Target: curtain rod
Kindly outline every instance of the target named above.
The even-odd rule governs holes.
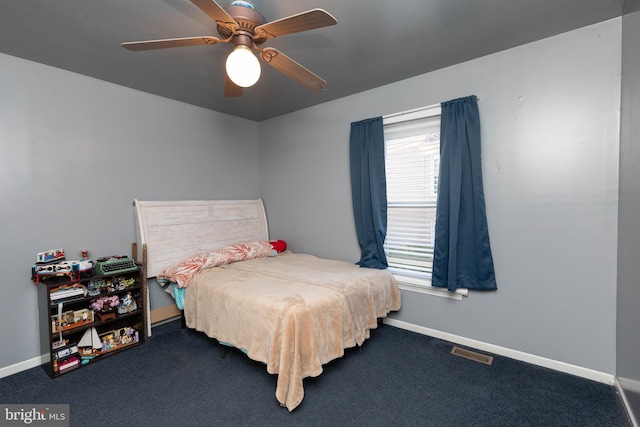
[[[394,117],[403,115],[410,114],[427,110],[441,106],[441,103],[437,103],[439,104],[434,104],[427,106],[417,108],[400,112],[390,114],[382,116],[383,119],[386,119]],[[480,98],[476,96],[477,101],[481,100],[480,99]]]
[[[402,115],[404,115],[418,112],[431,109],[433,108],[440,107],[441,104],[433,104],[433,105],[421,107],[413,109],[395,113],[390,114],[386,115],[383,116],[383,119],[386,119]]]

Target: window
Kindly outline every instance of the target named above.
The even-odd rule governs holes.
[[[432,270],[440,151],[440,106],[384,117],[385,154],[387,189],[387,233],[384,247],[390,270],[402,286],[414,290],[441,295],[450,294],[446,290],[431,287],[430,283]],[[467,292],[463,290],[453,298],[460,299]]]

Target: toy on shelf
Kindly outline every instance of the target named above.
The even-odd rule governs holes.
[[[57,333],[80,327],[94,322],[94,312],[86,308],[84,309],[67,311],[63,313],[51,316],[51,329],[52,333]]]
[[[92,276],[94,265],[92,260],[88,259],[88,251],[81,251],[82,260],[65,261],[65,253],[63,249],[52,249],[37,254],[36,264],[31,268],[32,272],[32,280],[38,284],[41,280],[53,277],[68,276],[71,281],[76,281],[83,277]]]
[[[118,295],[113,295],[109,296],[101,297],[92,302],[90,306],[95,312],[101,322],[112,319],[115,319],[116,317],[114,310],[120,303]]]
[[[131,327],[127,327],[110,331],[100,335],[101,343],[102,344],[101,351],[102,354],[139,342],[139,332]]]
[[[120,303],[117,308],[118,314],[125,314],[130,313],[137,310],[137,303],[129,291],[122,299]]]
[[[86,331],[78,343],[79,352],[81,359],[81,364],[86,364],[88,363],[100,354],[100,351],[102,347],[102,343],[97,332],[96,328],[92,327]]]

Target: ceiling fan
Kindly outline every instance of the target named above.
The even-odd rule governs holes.
[[[200,45],[212,45],[218,43],[232,43],[235,47],[227,59],[226,64],[227,73],[224,88],[224,95],[230,97],[242,96],[243,88],[249,87],[256,83],[260,76],[260,63],[251,50],[256,50],[265,62],[312,91],[320,91],[327,82],[273,47],[259,47],[268,39],[336,24],[337,20],[323,9],[314,9],[274,21],[268,22],[248,1],[234,1],[228,6],[223,8],[215,0],[189,0],[217,23],[217,30],[220,36],[201,36],[130,42],[121,43],[123,47],[129,50],[136,51]]]

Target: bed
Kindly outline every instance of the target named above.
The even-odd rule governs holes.
[[[268,372],[277,376],[276,399],[291,412],[302,402],[304,396],[303,379],[320,375],[324,364],[343,356],[345,349],[362,345],[381,319],[401,307],[400,291],[392,275],[386,270],[360,268],[355,264],[286,251],[279,253],[270,245],[264,208],[261,199],[251,200],[158,202],[135,201],[137,232],[137,247],[145,253],[146,276],[166,283],[184,314],[186,326],[202,332],[220,342],[240,349],[251,359],[264,363]]]

